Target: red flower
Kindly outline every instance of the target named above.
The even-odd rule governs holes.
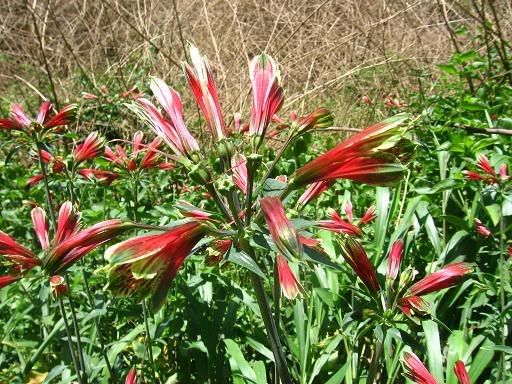
[[[2,275],[4,276],[0,276],[0,289],[1,289],[19,280],[20,278],[20,276],[12,275]]]
[[[281,255],[277,255],[276,260],[278,275],[279,282],[283,295],[287,298],[291,300],[295,299],[299,293],[303,293],[304,289],[300,283],[291,269],[285,257]]]
[[[84,142],[76,146],[73,152],[74,160],[76,164],[78,164],[84,161],[94,158],[100,154],[103,144],[103,140],[99,137],[97,132],[91,132],[87,137]]]
[[[462,262],[459,262],[450,264],[439,270],[427,276],[409,288],[409,293],[414,296],[420,296],[454,286],[460,282],[465,275],[470,273],[474,270],[468,263]]]
[[[248,180],[247,165],[247,161],[245,157],[246,156],[235,154],[232,159],[232,170],[233,174],[232,175],[233,181],[240,190],[245,194],[247,194]]]
[[[104,221],[97,223],[90,227],[82,230],[78,230],[78,215],[73,212],[71,202],[66,202],[61,207],[54,240],[51,248],[48,253],[43,266],[46,271],[52,275],[59,274],[65,271],[81,258],[94,249],[133,227],[132,223],[122,221],[117,219]]]
[[[137,384],[136,370],[133,366],[126,377],[125,384]]]
[[[375,206],[370,206],[366,211],[362,218],[359,220],[358,225],[360,226],[368,224],[376,218],[376,210]]]
[[[302,258],[302,246],[295,228],[286,215],[284,208],[280,199],[276,197],[266,197],[261,199],[260,200],[260,205],[262,210],[270,233],[273,241],[280,253],[285,254],[287,258],[292,259],[295,257]]]
[[[342,255],[355,272],[371,292],[375,293],[379,291],[380,287],[375,270],[371,264],[364,249],[360,243],[350,237],[347,237],[342,241],[340,243],[342,251]]]
[[[478,168],[479,168],[486,173],[491,176],[496,176],[496,174],[488,159],[485,155],[480,155],[478,159],[476,164]]]
[[[60,275],[54,275],[50,277],[50,288],[52,295],[56,298],[60,296],[64,296],[68,294],[69,292],[68,287],[66,283],[64,278]]]
[[[396,240],[393,244],[389,253],[387,267],[387,272],[386,277],[391,280],[395,280],[399,272],[400,264],[403,254],[403,244],[402,240]]]
[[[303,207],[328,189],[335,181],[321,181],[319,182],[315,182],[308,186],[304,193],[299,197],[298,201],[298,205]]]
[[[347,200],[345,203],[343,208],[348,219],[349,223],[353,223],[353,208],[352,204],[350,200]]]
[[[65,107],[59,112],[52,116],[53,106],[49,101],[44,101],[41,105],[35,119],[30,119],[24,112],[20,104],[13,104],[11,107],[11,118],[0,119],[0,129],[30,131],[33,126],[44,131],[47,131],[57,127],[69,124],[73,117],[76,105],[69,105]]]
[[[405,375],[416,384],[438,384],[437,380],[431,375],[424,365],[414,353],[404,352],[403,358],[403,362],[405,367]]]
[[[358,227],[348,222],[344,221],[341,217],[334,209],[331,213],[331,220],[323,220],[317,221],[316,225],[321,228],[334,232],[339,233],[343,233],[349,235],[357,236],[359,237],[363,235],[363,231]]]
[[[105,158],[115,166],[125,171],[132,172],[138,169],[147,169],[155,167],[159,165],[159,156],[158,149],[163,139],[159,138],[154,139],[148,146],[143,143],[143,132],[137,131],[134,135],[132,142],[132,149],[126,148],[120,145],[116,145],[114,150],[108,146],[105,147]]]
[[[478,234],[484,237],[488,237],[492,235],[491,231],[485,226],[482,223],[479,219],[475,218],[475,229]]]
[[[183,117],[183,107],[181,99],[178,93],[173,89],[167,86],[163,80],[153,78],[151,84],[151,88],[155,96],[165,111],[166,115],[165,118],[159,111],[149,100],[142,98],[137,100],[142,109],[136,111],[144,117],[149,123],[154,132],[166,142],[177,155],[182,156],[189,156],[194,152],[199,150],[199,145],[187,129]]]
[[[279,84],[277,67],[273,59],[265,54],[261,54],[253,59],[250,65],[250,77],[252,85],[252,97],[251,118],[249,126],[249,133],[252,135],[265,136],[267,128],[270,123],[273,116],[278,112],[282,105],[284,97],[282,89]]]
[[[327,128],[332,126],[334,117],[332,113],[328,110],[324,108],[318,108],[318,109],[307,115],[292,120],[292,129],[294,128],[298,130],[299,133],[303,133],[308,132],[315,129],[320,129]]]
[[[226,128],[218,97],[217,90],[213,78],[213,74],[206,57],[201,56],[199,50],[194,45],[189,44],[189,52],[192,64],[192,67],[186,63],[184,65],[185,73],[190,87],[194,95],[195,99],[205,118],[208,127],[213,138],[217,141],[226,136]]]
[[[43,175],[41,174],[37,174],[30,178],[26,181],[25,185],[27,188],[31,188],[40,183],[43,179]]]
[[[405,129],[398,126],[406,120],[406,115],[399,115],[372,126],[362,131],[308,163],[297,171],[293,182],[296,186],[305,185],[321,181],[331,181],[341,178],[357,181],[372,185],[391,185],[402,177],[404,168],[397,157],[390,152],[400,141]],[[410,148],[404,146],[404,150],[410,150]]]
[[[139,236],[122,242],[108,248],[105,253],[105,257],[113,266],[109,276],[111,289],[116,296],[134,296],[141,299],[146,296],[151,295],[151,306],[153,311],[158,310],[165,301],[171,283],[183,263],[194,247],[205,234],[205,227],[197,222],[190,222],[176,226],[161,234]]]
[[[48,230],[49,232],[49,227],[48,223],[46,219],[46,215],[43,209],[39,207],[32,209],[31,215],[34,227],[37,236],[42,248],[44,251],[48,250],[50,246],[49,239]]]
[[[464,364],[463,361],[459,360],[455,363],[454,370],[455,374],[458,380],[459,384],[471,384],[471,382],[468,373]]]
[[[78,169],[78,174],[84,178],[91,181],[93,180],[97,180],[109,186],[113,181],[119,177],[119,174],[109,171],[97,169]]]
[[[225,254],[227,254],[231,248],[232,244],[232,240],[228,239],[218,239],[213,241],[211,245],[208,249],[208,256],[206,260],[207,264],[211,265],[215,265],[219,264],[222,260]]]
[[[478,173],[473,171],[463,171],[464,174],[467,179],[473,181],[479,181],[484,179],[484,177]]]
[[[40,265],[40,261],[32,251],[23,246],[18,243],[11,237],[4,232],[0,231],[0,255],[2,255],[10,262],[22,268],[22,270],[29,270],[38,265]]]
[[[412,316],[414,314],[422,315],[427,313],[429,310],[429,303],[420,297],[418,296],[409,296],[398,299],[397,303],[399,308],[402,312],[408,316]]]

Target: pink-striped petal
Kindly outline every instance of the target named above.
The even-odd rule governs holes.
[[[48,232],[49,228],[48,223],[45,212],[42,208],[36,206],[31,212],[32,219],[35,231],[42,248],[45,251],[49,249],[49,236]]]

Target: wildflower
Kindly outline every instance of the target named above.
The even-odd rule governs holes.
[[[424,365],[414,353],[404,352],[403,358],[403,362],[405,367],[405,375],[416,384],[438,384],[437,380],[431,375]]]
[[[241,132],[241,128],[242,118],[240,113],[239,112],[235,112],[233,117],[235,132]]]
[[[349,223],[353,223],[353,208],[352,204],[350,200],[347,200],[344,205],[344,209],[345,213],[347,216]]]
[[[134,367],[132,368],[131,368],[127,376],[126,377],[125,384],[137,384],[137,382],[136,371]]]
[[[213,74],[206,57],[200,55],[199,50],[193,45],[189,43],[189,50],[192,66],[184,62],[184,68],[188,83],[194,95],[195,99],[205,118],[208,127],[213,138],[218,141],[226,136],[226,128],[220,105],[216,86],[213,78]]]
[[[418,296],[409,296],[398,299],[397,303],[399,308],[402,312],[408,316],[412,316],[414,314],[422,315],[426,314],[429,310],[429,303],[420,297]]]
[[[350,237],[347,237],[339,242],[342,251],[342,255],[357,275],[371,292],[375,293],[379,291],[380,287],[375,270],[371,264],[364,249],[360,243]]]
[[[251,117],[249,127],[249,132],[251,135],[264,136],[273,116],[280,110],[284,97],[283,91],[279,84],[279,79],[277,67],[273,59],[265,54],[261,54],[253,59],[250,65],[250,76],[252,87],[252,98]]]
[[[265,197],[260,200],[260,205],[264,215],[270,234],[278,250],[288,258],[292,259],[295,257],[302,258],[302,246],[299,240],[298,233],[293,225],[286,215],[282,202],[276,197]]]
[[[150,86],[156,98],[165,111],[166,118],[160,112],[149,100],[142,98],[137,99],[140,109],[135,109],[135,111],[143,116],[149,123],[154,132],[166,142],[177,155],[189,157],[194,152],[199,150],[199,145],[187,129],[183,117],[183,107],[181,98],[177,92],[166,85],[164,81],[153,77]]]
[[[454,286],[467,274],[471,273],[474,269],[468,263],[462,262],[459,262],[450,264],[439,270],[429,275],[417,282],[409,288],[409,293],[414,296],[420,296]]]
[[[477,161],[477,167],[479,168],[487,174],[491,176],[496,176],[496,174],[488,159],[485,155],[480,155]]]
[[[403,244],[402,240],[396,240],[393,244],[389,253],[387,267],[387,271],[386,275],[387,279],[391,280],[395,280],[399,272],[400,264],[403,254]]]
[[[505,164],[501,164],[499,171],[500,177],[501,180],[504,181],[508,179],[507,170],[507,165]]]
[[[463,361],[459,360],[455,363],[454,370],[455,374],[458,380],[459,384],[471,384],[471,382],[468,373],[464,364]]]
[[[35,119],[32,119],[27,116],[19,104],[13,104],[11,107],[11,118],[0,119],[0,129],[24,131],[28,133],[34,127],[38,131],[40,130],[44,132],[51,130],[55,128],[69,124],[72,120],[77,105],[72,104],[65,107],[55,114],[52,114],[53,108],[52,104],[48,101],[44,101],[41,105]]]
[[[328,189],[335,181],[318,181],[320,182],[315,182],[309,185],[302,195],[298,198],[298,205],[303,207]]]
[[[368,105],[372,105],[373,103],[371,99],[368,95],[363,95],[361,98],[361,102],[364,104]]]
[[[484,180],[484,177],[477,172],[471,171],[463,171],[464,175],[465,175],[466,179],[473,181],[477,181]]]
[[[365,225],[369,223],[375,219],[376,217],[376,210],[375,206],[370,206],[366,211],[362,218],[359,220],[358,225],[359,226]]]
[[[295,299],[300,292],[305,292],[302,286],[291,269],[285,257],[278,254],[276,258],[276,262],[279,282],[283,295],[287,298],[291,300]]]
[[[316,225],[320,228],[328,230],[334,232],[339,233],[343,233],[348,235],[357,236],[359,237],[363,235],[363,231],[358,227],[348,222],[344,221],[341,217],[336,211],[332,210],[331,213],[331,220],[321,220],[316,222]]]
[[[211,245],[208,249],[208,256],[206,262],[210,265],[215,265],[219,263],[222,259],[229,251],[232,245],[232,240],[228,239],[218,239],[213,241]]]
[[[20,278],[20,276],[16,275],[4,275],[0,276],[0,289],[1,289],[19,280]]]
[[[78,174],[89,181],[96,180],[109,186],[113,181],[119,177],[119,174],[109,171],[97,169],[84,169],[86,168],[78,170]]]
[[[31,214],[34,227],[36,234],[43,250],[45,251],[49,249],[50,245],[49,243],[49,239],[48,235],[49,227],[44,210],[39,207],[37,207],[32,210]]]
[[[485,226],[482,223],[479,219],[475,218],[475,229],[478,234],[484,237],[488,237],[492,235],[491,231]]]
[[[73,212],[71,202],[66,202],[60,208],[54,240],[47,252],[43,265],[44,270],[52,275],[59,274],[65,271],[81,258],[99,246],[112,239],[127,230],[133,228],[133,224],[116,219],[100,222],[86,229],[79,230],[78,223],[78,215]],[[38,234],[38,238],[48,237],[47,228],[46,224],[46,234]],[[40,208],[36,208],[33,210],[40,210]],[[38,215],[33,213],[33,217]]]
[[[404,168],[397,157],[389,151],[397,145],[406,129],[399,126],[406,119],[406,115],[398,115],[374,125],[362,131],[341,143],[337,146],[303,166],[296,172],[293,182],[296,186],[305,185],[321,181],[333,181],[340,178],[348,179],[372,185],[391,185],[402,177]],[[405,150],[411,150],[408,145]]]
[[[184,224],[176,226],[161,234],[155,234],[139,236],[119,243],[108,248],[105,253],[105,258],[113,265],[109,277],[111,291],[118,296],[134,296],[141,299],[151,294],[151,306],[153,311],[158,310],[165,301],[172,281],[181,266],[194,247],[205,235],[205,228],[200,222],[189,222]]]
[[[91,132],[87,137],[84,142],[76,146],[73,152],[73,155],[75,163],[78,164],[82,162],[93,158],[99,155],[103,145],[103,140],[99,137],[97,132]]]
[[[131,145],[131,150],[120,145],[116,145],[113,149],[108,146],[105,147],[105,158],[117,168],[118,168],[122,171],[132,172],[141,169],[147,169],[156,167],[160,165],[160,161],[158,151],[159,146],[161,145],[162,139],[158,137],[153,140],[148,146],[143,143],[143,133],[139,131],[134,134]],[[167,164],[164,168],[168,167],[171,164]]]
[[[308,115],[292,119],[292,129],[296,129],[300,133],[305,133],[315,129],[321,129],[331,127],[333,124],[334,115],[328,110],[324,108],[319,108]]]
[[[50,290],[53,296],[56,298],[60,296],[64,296],[68,294],[69,292],[67,285],[64,278],[60,275],[54,275],[50,277]]]
[[[240,190],[245,194],[247,194],[248,183],[247,162],[245,156],[236,154],[232,159],[232,170],[233,174],[232,175],[233,181]]]

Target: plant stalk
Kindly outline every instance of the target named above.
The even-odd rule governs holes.
[[[66,331],[70,352],[78,381],[82,384],[86,384],[82,379],[77,359],[74,351],[71,333],[63,300],[61,295],[58,295],[58,299],[61,315],[63,320]]]
[[[284,356],[283,348],[280,341],[277,329],[264,288],[263,281],[258,275],[251,273],[251,277],[254,289],[260,310],[271,346],[273,353],[277,372],[283,384],[292,384],[292,380],[288,368],[285,355]]]

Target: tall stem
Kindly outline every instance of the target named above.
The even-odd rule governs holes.
[[[66,283],[69,293],[68,299],[71,312],[73,326],[77,341],[77,346],[78,354],[80,365],[82,372],[82,381],[87,384],[88,381],[88,376],[87,376],[82,344],[81,340],[81,336],[79,327],[74,304],[71,298],[71,290],[68,278],[69,277],[65,276]]]
[[[274,310],[274,319],[277,329],[279,329],[281,320],[280,311],[281,288],[278,277],[279,275],[277,260],[274,263],[274,276],[273,274],[274,282],[273,288]],[[275,371],[275,383],[278,384],[280,383],[279,374],[276,364]]]
[[[100,320],[96,317],[93,318],[101,350],[100,349],[101,353],[105,361],[111,380],[115,383],[115,374],[113,369],[108,359],[108,354],[107,356],[103,335],[100,326]],[[82,275],[85,289],[91,311],[95,309],[96,305],[89,286],[88,277],[85,269],[82,269]],[[74,166],[71,171],[66,171],[67,180],[68,184],[68,189],[70,197],[71,202],[74,206],[75,202],[75,197],[73,189],[73,181],[75,173]],[[86,266],[85,265],[84,259],[81,259],[82,266]],[[105,192],[104,195],[105,198]]]
[[[277,329],[264,288],[263,281],[258,275],[251,273],[251,277],[257,300],[271,346],[275,361],[277,372],[283,384],[292,384],[292,380],[290,375],[281,343],[279,337]]]
[[[77,359],[75,355],[73,345],[71,333],[63,300],[61,295],[59,295],[58,298],[61,315],[62,319],[63,319],[66,331],[70,352],[78,381],[83,384],[85,384],[80,374],[80,371]]]
[[[145,299],[143,299],[142,303],[144,323],[145,327],[146,339],[146,348],[148,352],[149,357],[153,383],[156,383],[156,374],[153,355],[152,348],[152,341],[150,333],[149,326],[148,311]],[[138,203],[138,175],[136,172],[133,177],[133,181],[132,196],[134,206],[133,207],[133,219],[135,223],[137,221]]]
[[[150,333],[148,318],[148,311],[145,299],[142,302],[144,320],[146,336],[146,346],[148,351],[150,362],[150,367],[151,367],[153,383],[156,383],[156,375],[153,356],[152,349],[152,341]]]
[[[38,157],[41,173],[43,177],[43,181],[45,186],[46,198],[49,212],[52,224],[54,229],[56,229],[56,220],[54,210],[53,203],[50,191],[48,179],[46,171],[46,167],[43,160],[42,151],[42,144],[38,142],[36,144],[38,153]]]
[[[506,346],[506,331],[505,314],[506,300],[504,286],[505,284],[504,279],[505,281],[504,267],[505,261],[504,256],[505,252],[505,222],[503,214],[503,206],[504,200],[501,196],[501,200],[500,225],[500,256],[499,260],[500,290],[500,316],[501,344]],[[499,365],[498,372],[498,382],[501,382],[502,377],[505,367],[505,352],[503,351],[500,355]]]
[[[372,384],[375,382],[375,378],[380,357],[381,353],[382,353],[383,343],[383,339],[382,342],[378,340],[376,344],[375,348],[370,365],[368,376],[366,383],[368,384]],[[383,337],[384,338],[385,336],[385,332]]]

